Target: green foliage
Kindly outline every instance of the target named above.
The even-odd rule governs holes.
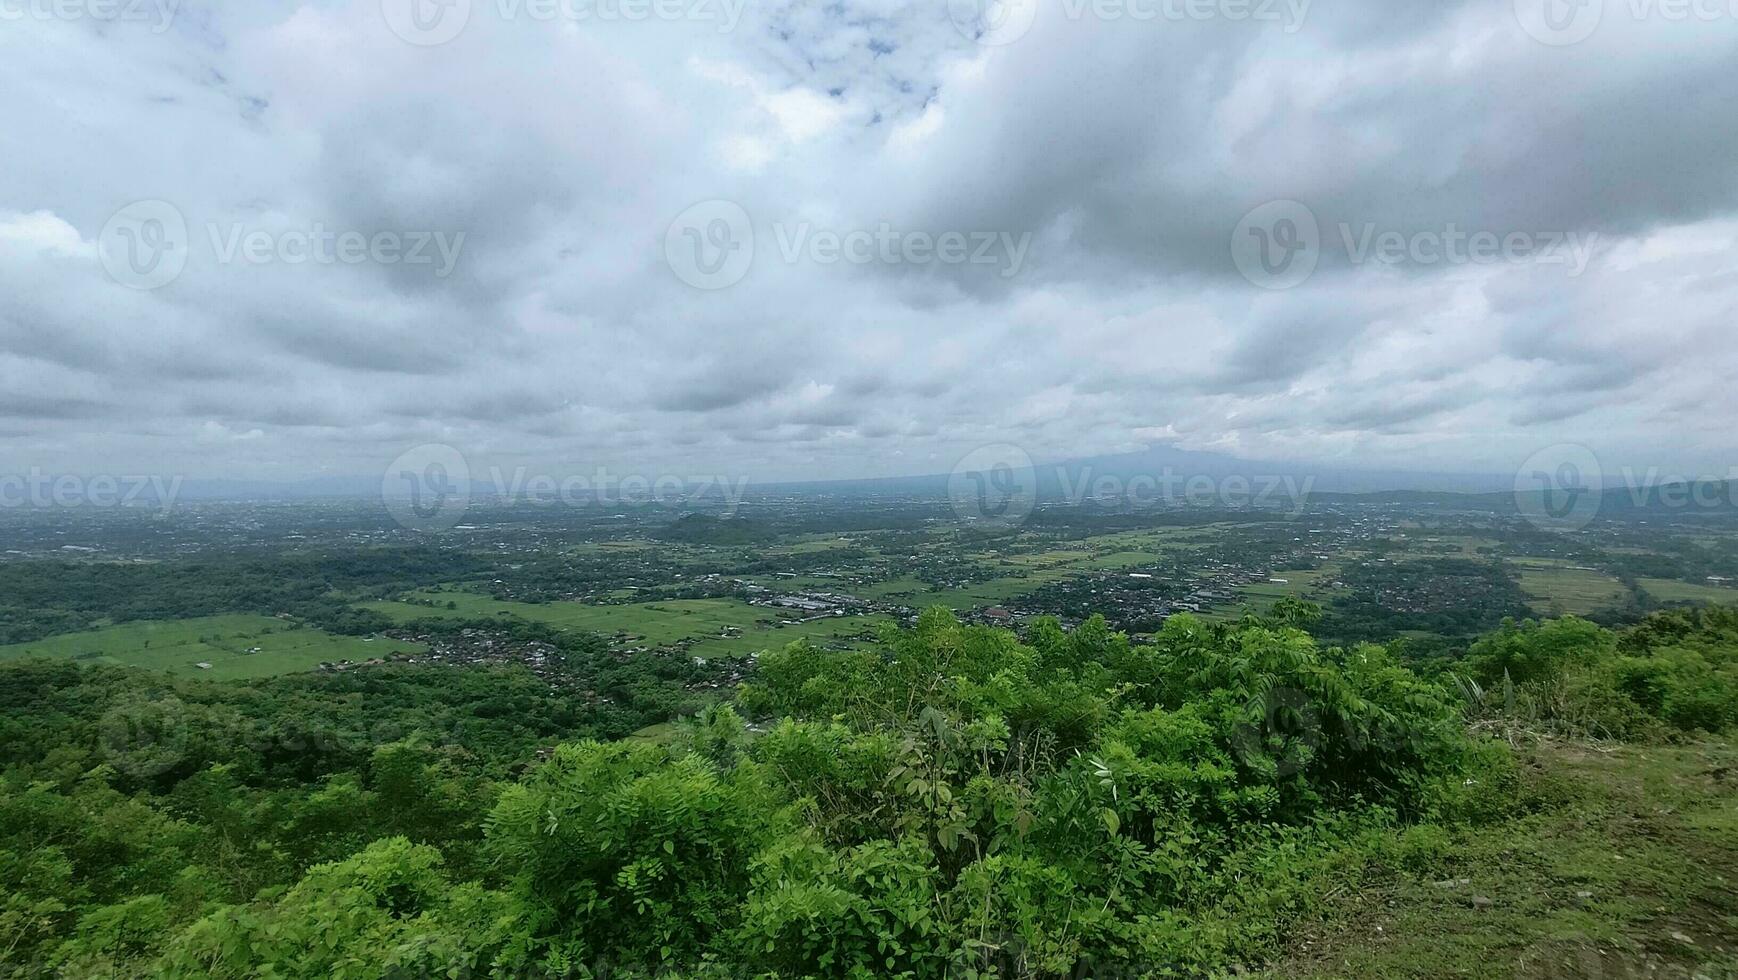
[[[101,622],[119,623],[160,619],[186,619],[236,611],[273,616],[285,612],[335,633],[366,636],[390,625],[382,616],[351,606],[342,593],[392,590],[479,575],[489,566],[478,558],[453,550],[414,548],[353,550],[166,563],[0,562],[0,645],[24,642],[59,633],[88,629]]]
[[[1187,616],[1173,617],[1150,646],[1136,647],[1095,619],[1068,633],[1051,620],[1034,623],[1026,645],[1004,631],[962,626],[943,610],[925,613],[912,631],[886,636],[881,655],[824,652],[801,645],[767,656],[741,700],[751,710],[819,719],[784,720],[754,744],[751,762],[804,808],[809,830],[762,853],[744,925],[760,958],[791,975],[938,974],[948,969],[1042,976],[1111,963],[1186,969],[1246,947],[1222,918],[1254,913],[1229,907],[1249,881],[1294,874],[1293,857],[1342,843],[1351,830],[1318,822],[1324,811],[1356,812],[1378,798],[1416,812],[1421,791],[1446,802],[1472,752],[1448,693],[1411,675],[1378,647],[1328,652],[1295,627],[1314,619],[1309,606],[1294,602],[1273,618],[1217,627]]]
[[[735,920],[738,904],[749,883],[751,857],[789,819],[751,768],[724,772],[696,754],[672,758],[664,747],[643,744],[585,742],[563,746],[522,783],[507,790],[488,818],[489,847],[512,872],[510,888],[531,928],[529,937],[542,951],[542,966],[557,974],[606,960],[651,968],[660,963],[689,962],[712,945]]]
[[[178,976],[249,977],[265,974],[295,977],[372,978],[420,976],[460,976],[501,956],[513,932],[512,905],[505,897],[474,884],[454,885],[443,871],[440,851],[396,838],[375,842],[349,860],[316,866],[283,897],[246,906],[224,906],[201,918],[177,937],[158,964],[165,973]]]
[[[5,872],[33,897],[4,909],[57,961],[108,970],[215,976],[541,975],[1048,976],[1109,970],[1201,973],[1272,947],[1321,876],[1359,865],[1398,821],[1425,816],[1477,817],[1465,774],[1490,754],[1464,738],[1448,693],[1409,674],[1379,647],[1324,651],[1303,630],[1314,610],[1284,603],[1273,617],[1217,626],[1181,615],[1141,647],[1095,618],[1068,632],[1051,620],[1034,624],[1027,641],[931,610],[909,631],[888,631],[878,652],[826,652],[801,643],[767,655],[739,702],[773,721],[750,727],[734,709],[716,706],[677,726],[667,743],[581,741],[562,746],[514,785],[496,791],[438,730],[374,744],[339,768],[313,768],[298,791],[281,782],[296,770],[212,749],[233,705],[174,689],[178,735],[164,744],[200,753],[191,771],[84,779],[77,791],[115,802],[129,832],[115,843],[127,881],[81,874],[94,846],[13,851]],[[33,845],[26,827],[77,825],[87,804],[46,785],[11,799],[10,841]],[[1425,865],[1439,856],[1441,839],[1421,829],[1394,845],[1403,862]],[[201,861],[214,839],[253,873],[225,876]],[[24,753],[18,771],[73,771],[44,753]],[[46,904],[72,879],[85,882],[64,908]],[[123,795],[151,789],[166,793],[157,807]],[[293,888],[264,887],[301,868]]]
[[[1595,624],[1573,616],[1540,622],[1505,620],[1499,630],[1474,643],[1468,654],[1469,666],[1480,679],[1488,683],[1500,681],[1506,674],[1516,685],[1555,681],[1571,671],[1586,669],[1611,656],[1615,649],[1615,637]]]
[[[1573,733],[1622,738],[1652,738],[1668,732],[1723,732],[1738,726],[1738,613],[1720,608],[1659,613],[1620,635],[1574,617],[1542,622],[1505,622],[1501,629],[1472,645],[1466,665],[1472,676],[1458,681],[1463,698],[1490,714],[1553,726]],[[1502,692],[1500,702],[1490,692],[1495,686]]]
[[[259,708],[176,685],[127,692],[83,691],[46,665],[19,669],[12,704],[46,691],[62,745],[15,749],[0,807],[0,919],[34,959],[88,972],[217,976],[934,976],[1207,975],[1269,955],[1333,882],[1353,882],[1373,867],[1424,876],[1452,861],[1459,830],[1511,817],[1527,808],[1514,756],[1500,743],[1468,736],[1462,706],[1479,716],[1537,711],[1687,727],[1731,724],[1730,679],[1738,619],[1678,612],[1618,637],[1582,620],[1504,624],[1439,682],[1418,678],[1381,645],[1324,649],[1305,630],[1319,615],[1309,604],[1280,602],[1271,615],[1218,624],[1182,614],[1140,645],[1094,618],[1071,630],[1041,619],[1022,638],[929,610],[908,630],[888,630],[876,651],[825,651],[801,642],[766,655],[734,706],[714,706],[673,727],[667,740],[572,741],[504,787],[498,780],[515,712],[472,709],[483,721],[403,731],[303,757],[224,751],[225,726]],[[105,716],[119,707],[128,725],[109,727],[122,751],[98,749]],[[197,760],[162,768],[161,745]]]
[[[382,837],[398,836],[439,849],[449,873],[463,879],[484,876],[482,823],[499,790],[546,743],[606,731],[630,731],[660,717],[629,713],[609,724],[526,671],[391,667],[338,675],[300,675],[241,684],[180,680],[156,672],[53,661],[0,663],[0,964],[26,963],[79,975],[146,974],[160,944],[217,905],[245,904],[264,889],[292,884],[311,866],[345,859]]]

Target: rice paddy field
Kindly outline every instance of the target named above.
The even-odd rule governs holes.
[[[1321,568],[1282,570],[1275,573],[1271,578],[1281,580],[1245,586],[1240,590],[1255,610],[1264,613],[1282,598],[1290,596],[1318,602],[1325,601],[1325,592],[1340,572],[1339,565],[1326,565]]]
[[[1655,598],[1663,602],[1690,602],[1720,604],[1738,603],[1738,588],[1707,584],[1707,585],[1674,580],[1645,578],[1640,580],[1641,586]]]
[[[631,646],[663,647],[690,640],[689,654],[706,659],[740,657],[804,638],[818,642],[847,642],[892,620],[884,616],[842,616],[788,624],[783,620],[795,617],[788,611],[751,605],[734,599],[689,599],[618,605],[592,605],[575,602],[525,603],[502,601],[470,592],[421,592],[412,597],[435,601],[433,608],[414,602],[373,601],[358,604],[402,623],[425,617],[467,618],[513,616],[562,628],[590,631],[609,636],[623,633],[632,637]],[[726,631],[740,631],[741,635],[725,636]]]
[[[1519,573],[1521,589],[1528,595],[1531,606],[1542,614],[1563,613],[1585,615],[1619,604],[1627,598],[1627,590],[1620,581],[1596,570],[1573,566],[1569,563],[1537,559],[1515,559],[1510,561],[1511,567]]]
[[[169,621],[140,621],[89,631],[66,634],[0,648],[0,660],[42,657],[70,659],[90,663],[124,664],[213,679],[247,679],[315,669],[321,662],[347,660],[359,662],[400,653],[424,652],[424,645],[387,638],[338,636],[319,629],[265,616],[238,614]]]

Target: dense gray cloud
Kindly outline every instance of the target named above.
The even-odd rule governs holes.
[[[979,36],[934,0],[683,0],[687,18],[620,19],[634,1],[469,0],[465,27],[442,45],[408,44],[382,14],[422,0],[184,0],[162,24],[64,16],[80,7],[0,0],[0,471],[163,472],[262,479],[369,474],[417,443],[448,442],[479,461],[797,479],[939,472],[981,444],[1014,442],[1041,459],[1164,447],[1395,469],[1502,472],[1554,442],[1587,443],[1611,463],[1722,473],[1737,460],[1734,313],[1738,306],[1737,9],[1709,2],[1679,20],[1638,0],[1606,0],[1600,25],[1573,43],[1527,30],[1529,2],[1035,0],[1033,20]],[[1293,200],[1319,232],[1300,282],[1252,281],[1232,253],[1253,208]],[[159,229],[110,224],[137,200],[167,201],[186,222],[185,267],[166,282],[129,282],[119,248]],[[721,288],[697,289],[669,259],[732,256],[710,201],[735,202],[752,227],[753,261]],[[1293,225],[1253,228],[1283,246]]]

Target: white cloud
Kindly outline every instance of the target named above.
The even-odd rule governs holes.
[[[95,247],[84,242],[75,228],[51,212],[43,210],[25,214],[0,211],[0,245],[24,251],[45,252],[72,255],[81,254],[95,256]]]
[[[1729,23],[1609,24],[1584,45],[1553,49],[1524,35],[1507,0],[1317,4],[1295,34],[1248,23],[1071,20],[1047,5],[1028,35],[1000,49],[972,45],[932,0],[756,4],[732,33],[704,23],[552,24],[481,14],[449,45],[417,48],[387,31],[374,0],[186,2],[168,33],[78,22],[19,21],[0,34],[0,373],[0,469],[172,468],[197,475],[363,474],[418,442],[449,441],[479,454],[639,466],[685,465],[779,479],[943,470],[978,443],[1015,441],[1040,459],[1162,445],[1437,470],[1502,468],[1555,441],[1586,441],[1614,460],[1723,471],[1738,450],[1732,429],[1738,211]],[[1341,225],[1411,234],[1447,229],[1598,235],[1586,273],[1527,263],[1361,265],[1334,251]],[[827,232],[1033,236],[1019,276],[972,264],[784,261],[776,231],[801,221]],[[213,242],[237,233],[464,233],[451,276],[405,263],[223,263]],[[1313,279],[1283,293],[1253,288],[1230,262],[1231,231],[1252,206],[1281,197],[1307,202],[1330,244]],[[154,292],[108,280],[94,244],[115,210],[142,198],[172,202],[192,235],[186,272]],[[663,265],[671,219],[712,198],[740,203],[756,226],[756,261],[740,284],[697,292]]]

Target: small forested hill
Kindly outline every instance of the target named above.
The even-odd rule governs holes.
[[[21,975],[242,977],[607,976],[927,977],[1206,976],[1271,964],[1322,975],[1438,976],[1476,962],[1485,976],[1528,975],[1513,942],[1476,932],[1430,958],[1425,947],[1373,958],[1346,897],[1390,889],[1392,915],[1466,886],[1465,907],[1515,935],[1533,867],[1504,842],[1603,848],[1613,839],[1575,814],[1591,798],[1560,790],[1537,739],[1627,738],[1644,745],[1701,738],[1738,724],[1738,615],[1671,613],[1620,635],[1578,620],[1506,623],[1438,676],[1420,677],[1378,645],[1325,649],[1306,632],[1319,611],[1286,599],[1269,616],[1219,624],[1178,615],[1140,646],[1094,619],[1069,632],[1040,620],[1021,637],[928,611],[911,630],[888,630],[875,650],[830,653],[801,643],[767,654],[732,706],[712,707],[665,739],[606,740],[527,674],[407,673],[361,688],[333,678],[240,686],[140,680],[135,672],[38,663],[0,665],[0,722],[6,737],[0,809],[0,961]],[[1681,854],[1701,870],[1658,885],[1650,900],[1688,940],[1639,962],[1721,969],[1720,916],[1697,883],[1738,874],[1738,838],[1717,803],[1644,851],[1650,868]],[[1654,925],[1607,864],[1590,859],[1581,928],[1551,931],[1547,952],[1578,956],[1577,935],[1608,944]],[[1581,860],[1567,855],[1536,879],[1555,889]]]

